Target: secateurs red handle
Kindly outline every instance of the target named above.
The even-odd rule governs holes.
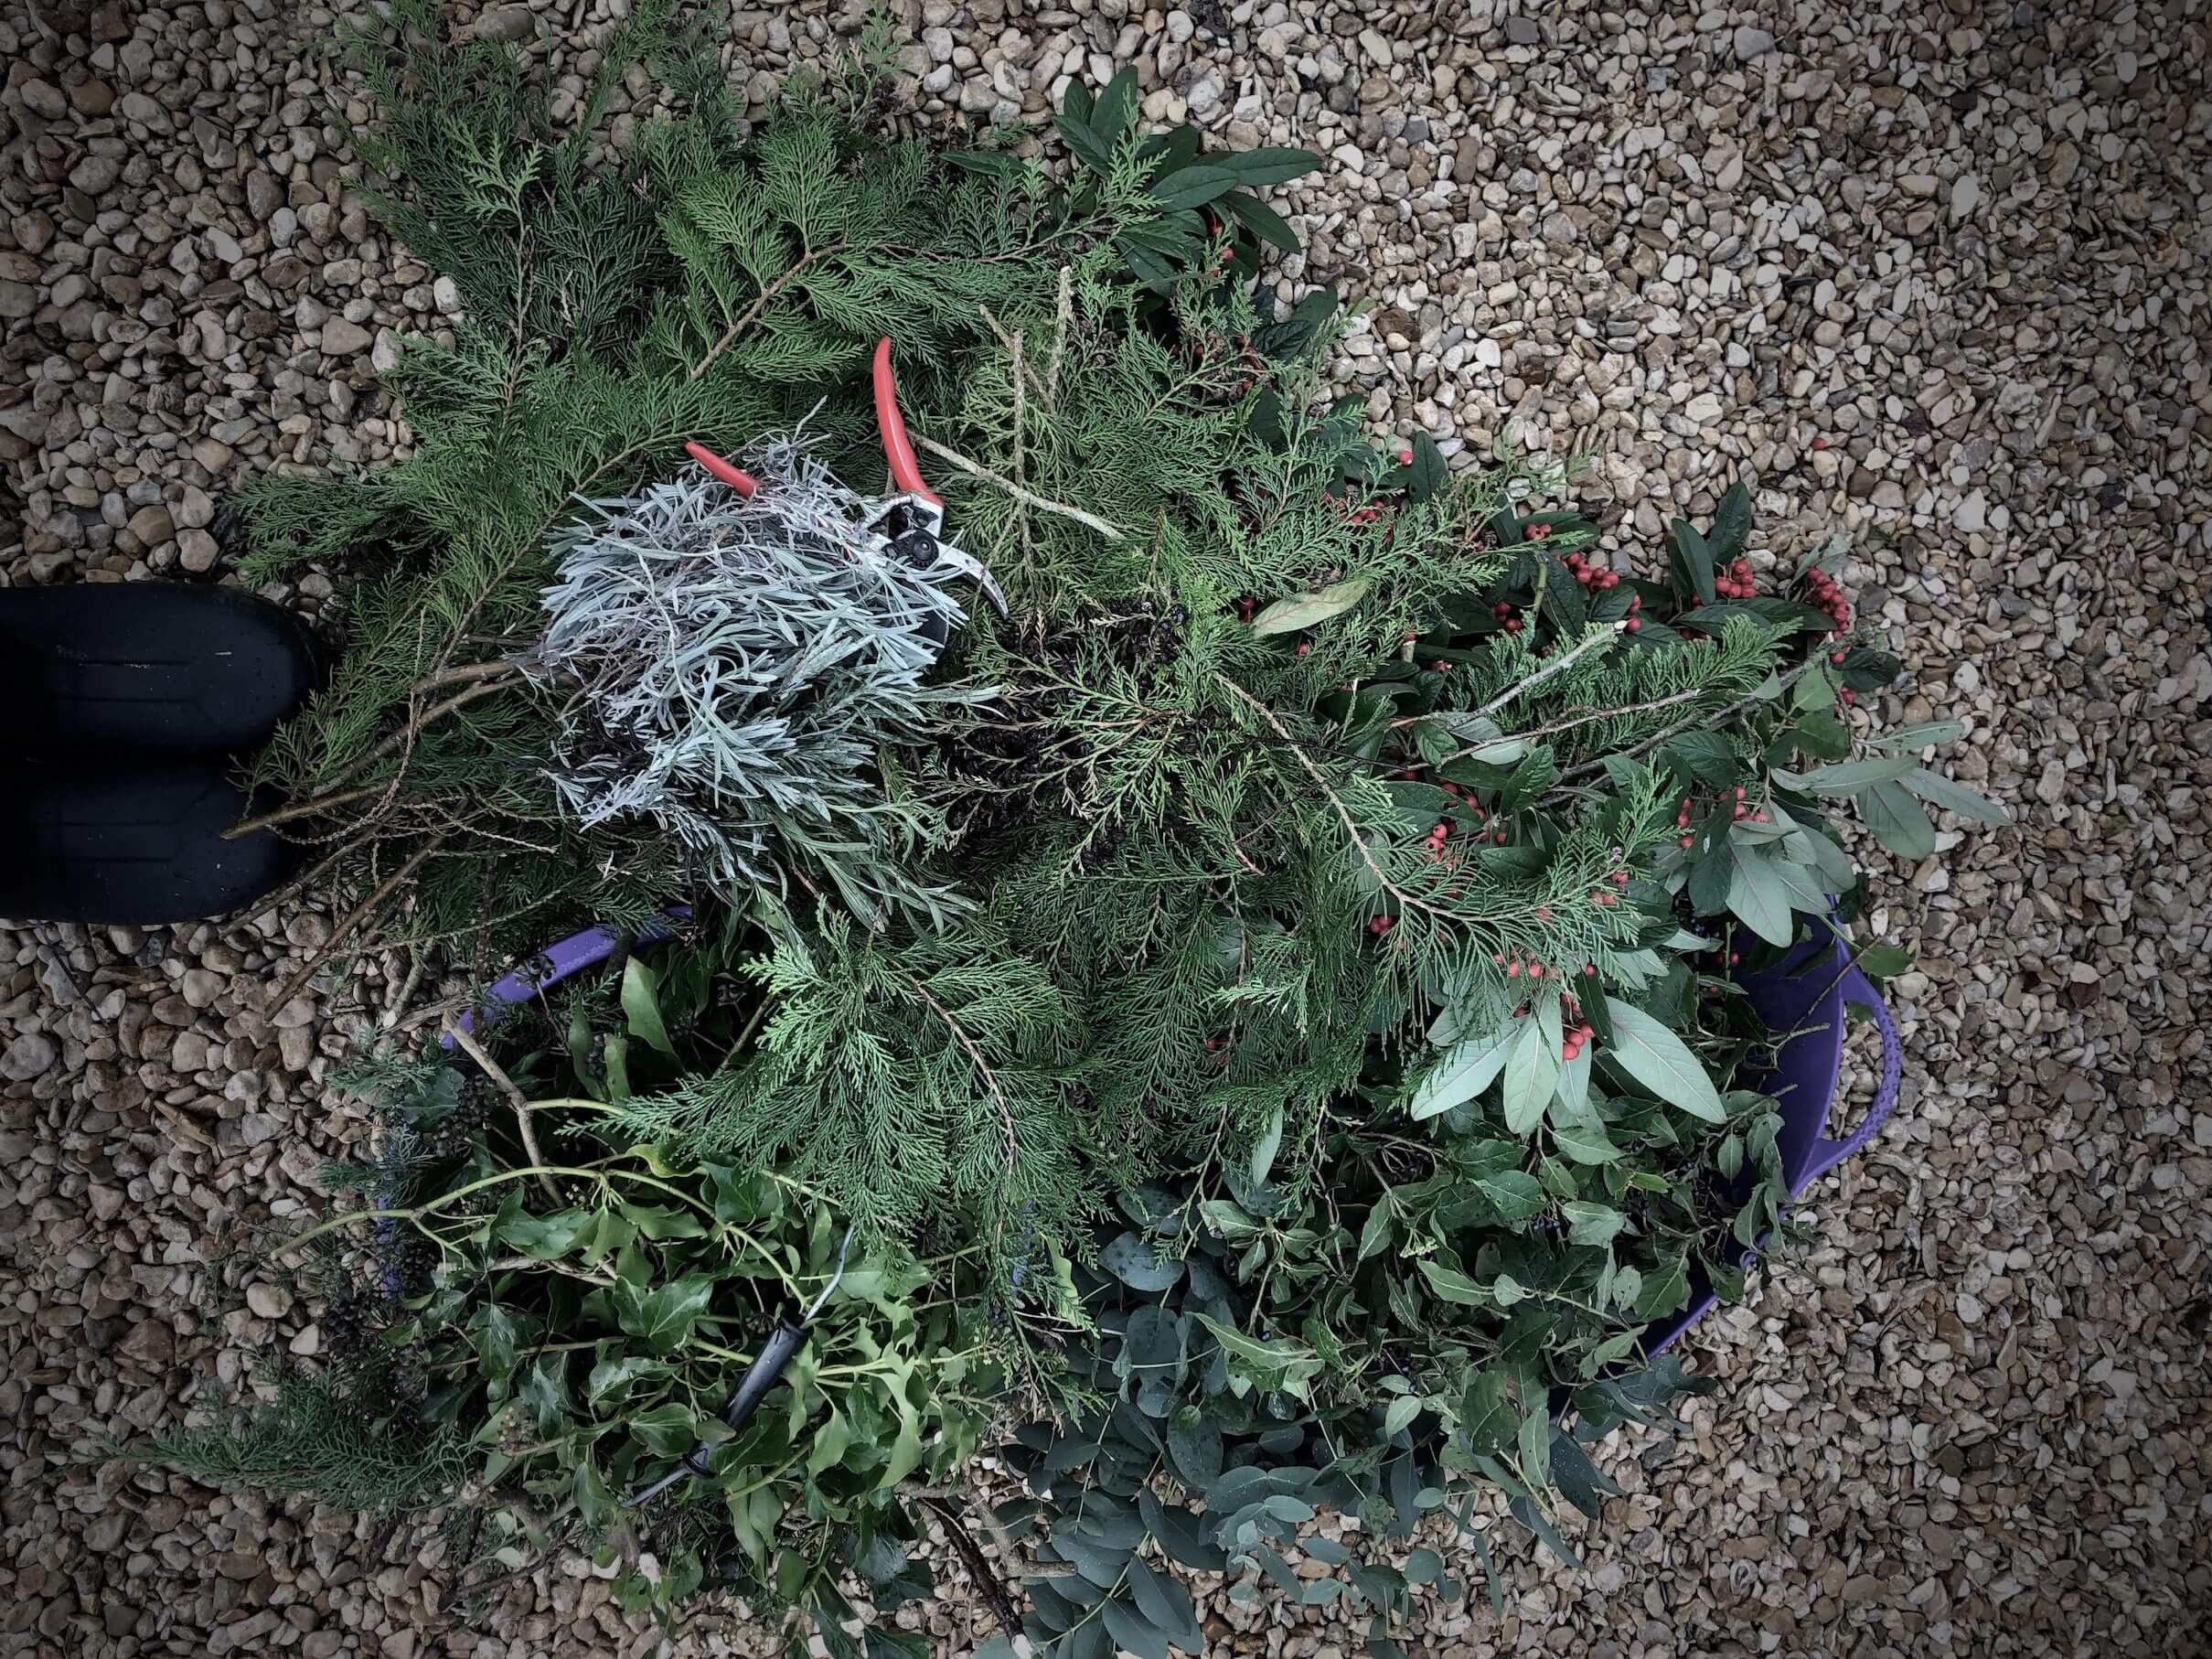
[[[924,479],[897,401],[897,390],[891,360],[892,341],[884,336],[875,349],[872,365],[873,397],[882,444],[895,490],[942,507],[942,498],[930,489]],[[758,480],[695,440],[686,444],[687,454],[712,476],[749,499],[758,492]]]
[[[752,476],[695,441],[686,443],[686,452],[711,475],[733,488],[742,497],[749,499],[756,494],[759,487],[758,482]]]
[[[896,386],[891,361],[892,341],[887,336],[879,341],[872,362],[873,393],[881,439],[892,481],[898,491],[914,496],[941,508],[943,498],[928,488],[923,477],[898,405]]]

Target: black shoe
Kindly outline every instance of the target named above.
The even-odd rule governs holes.
[[[171,761],[81,765],[25,762],[0,765],[0,917],[91,924],[154,925],[202,919],[250,906],[297,872],[312,851],[263,830],[231,841],[222,832],[255,810],[255,803],[232,779],[227,756]]]
[[[234,589],[143,581],[0,590],[0,704],[7,719],[0,733],[0,756],[91,765],[99,757],[178,758],[246,755],[260,747],[320,684],[326,669],[324,654],[306,623],[279,605]]]

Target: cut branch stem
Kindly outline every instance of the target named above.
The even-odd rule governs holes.
[[[476,1037],[454,1014],[447,1014],[442,1023],[443,1034],[470,1057],[502,1093],[513,1109],[522,1144],[530,1165],[541,1172],[537,1177],[541,1189],[549,1200],[558,1204],[561,1196],[550,1175],[541,1172],[547,1163],[539,1148],[531,1118],[531,1104],[529,1097],[491,1057]]]

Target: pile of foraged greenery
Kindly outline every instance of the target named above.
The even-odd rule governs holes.
[[[868,137],[866,101],[791,110],[747,137],[716,82],[689,79],[690,112],[595,170],[576,141],[515,142],[541,114],[487,48],[452,57],[422,37],[377,70],[405,198],[393,221],[420,254],[474,270],[470,326],[454,349],[416,347],[396,377],[423,440],[413,460],[359,482],[269,480],[252,502],[262,559],[386,551],[356,583],[348,668],[265,764],[303,798],[292,819],[367,851],[343,878],[428,936],[526,916],[544,939],[579,905],[626,924],[688,899],[687,933],[424,1063],[381,1062],[370,1082],[387,1118],[362,1204],[315,1236],[341,1364],[283,1379],[273,1411],[166,1443],[180,1465],[403,1514],[447,1512],[486,1572],[567,1546],[597,1551],[638,1606],[714,1587],[806,1611],[835,1652],[912,1648],[882,1623],[851,1636],[849,1571],[882,1610],[921,1589],[915,1507],[1036,1545],[1027,1610],[993,1606],[1056,1654],[1198,1651],[1196,1618],[1167,1560],[1365,1606],[1379,1653],[1418,1586],[1460,1593],[1437,1554],[1400,1542],[1423,1513],[1448,1508],[1488,1566],[1473,1502],[1493,1490],[1554,1549],[1560,1502],[1594,1511],[1610,1488],[1589,1448],[1691,1385],[1672,1360],[1642,1364],[1638,1333],[1708,1280],[1731,1294],[1784,1199],[1766,1032],[1736,985],[1860,894],[1839,808],[1905,854],[1933,850],[1924,800],[1984,819],[1993,810],[1915,760],[1955,724],[1877,733],[1854,704],[1900,671],[1848,613],[1833,550],[1759,576],[1742,486],[1647,565],[1599,566],[1557,469],[1512,460],[1454,474],[1427,438],[1378,451],[1323,393],[1334,301],[1315,294],[1284,315],[1252,270],[1287,230],[1249,191],[1304,169],[1302,155],[1202,155],[1195,134],[1138,134],[1129,80],[1071,99],[1041,155],[942,153]],[[688,859],[684,835],[648,812],[580,823],[557,787],[566,682],[535,655],[578,505],[670,476],[692,437],[737,452],[804,417],[849,482],[874,476],[858,365],[884,326],[897,339],[909,416],[961,541],[1007,591],[1007,616],[970,615],[903,712],[882,679],[873,788],[912,832],[895,844],[747,820],[749,870]],[[736,1436],[717,1417],[779,1311],[821,1292],[848,1228],[852,1257],[799,1358]],[[1321,1505],[1363,1517],[1361,1552],[1307,1540],[1344,1576],[1302,1584],[1280,1553]],[[1028,1478],[1017,1503],[976,1511],[961,1465],[996,1443]],[[708,1473],[635,1508],[624,1497],[703,1442]],[[917,908],[834,869],[849,857],[952,902]]]

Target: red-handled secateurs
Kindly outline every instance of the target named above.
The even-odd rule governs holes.
[[[923,571],[945,567],[974,582],[1001,614],[1007,609],[1003,594],[983,565],[944,537],[945,502],[924,482],[900,410],[891,359],[892,340],[884,337],[876,347],[872,367],[873,394],[881,441],[895,493],[874,501],[858,529],[905,562]],[[694,441],[686,450],[705,470],[749,499],[758,492],[760,481]],[[942,618],[930,630],[942,644]]]

